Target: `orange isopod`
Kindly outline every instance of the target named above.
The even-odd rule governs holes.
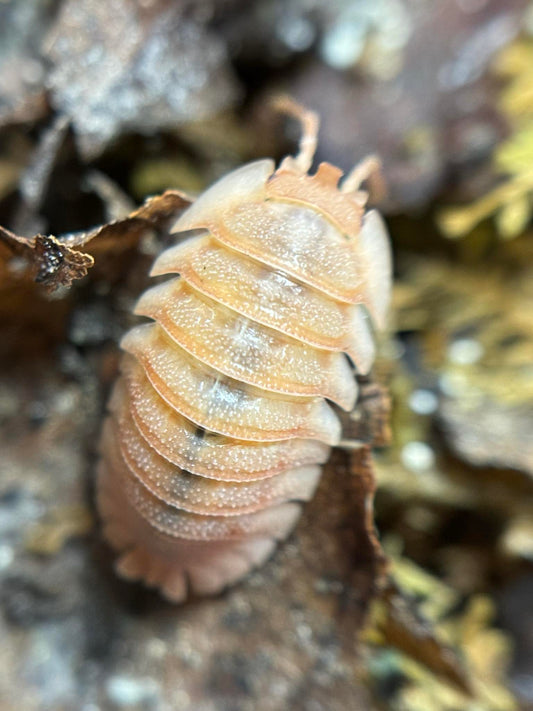
[[[301,120],[303,132],[298,156],[285,158],[277,169],[271,159],[258,160],[229,173],[197,198],[172,227],[180,242],[164,251],[153,265],[152,275],[177,275],[145,291],[134,312],[152,321],[133,328],[122,340],[123,355],[121,375],[114,388],[102,436],[97,495],[106,537],[118,552],[117,569],[121,575],[157,587],[168,600],[182,602],[189,594],[214,595],[268,559],[277,542],[288,535],[300,515],[301,503],[313,497],[323,464],[342,433],[335,406],[351,411],[357,400],[355,372],[368,373],[374,358],[373,328],[382,328],[390,297],[391,265],[389,241],[383,221],[375,210],[366,211],[367,193],[361,190],[362,182],[375,176],[376,160],[363,161],[339,184],[342,170],[323,162],[314,175],[308,174],[317,144],[318,116],[287,101],[283,108]]]

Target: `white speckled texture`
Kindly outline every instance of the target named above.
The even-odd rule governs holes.
[[[168,339],[157,324],[134,327],[122,341],[122,347],[140,362],[155,390],[172,407],[203,429],[246,440],[267,441],[298,437],[318,439],[332,445],[337,444],[340,439],[340,423],[330,406],[320,397],[294,397],[278,395],[254,388],[233,380],[201,364]],[[131,374],[132,368],[139,369],[125,358],[124,371]]]
[[[362,288],[365,280],[364,263],[359,257],[357,247],[321,215],[303,206],[271,201],[241,204],[234,209],[227,209],[222,212],[219,221],[209,225],[210,231],[216,239],[236,250],[257,259],[331,295],[339,300],[354,303],[362,301]]]
[[[326,397],[348,410],[353,407],[356,397],[356,383],[344,353],[317,349],[260,324],[204,297],[181,279],[172,279],[146,291],[137,304],[135,313],[154,318],[175,342],[205,364],[233,378],[269,391],[297,395],[318,395]]]
[[[207,296],[251,319],[315,347],[345,352],[355,357],[356,353],[350,328],[357,306],[340,302],[278,270],[273,269],[220,245],[208,235],[194,237],[165,251],[155,262],[151,275],[178,273],[188,284]]]
[[[310,499],[317,485],[320,472],[318,465],[286,470],[271,477],[247,482],[224,482],[195,475],[177,467],[156,453],[145,441],[130,420],[124,415],[116,423],[110,419],[104,428],[103,441],[106,447],[116,447],[116,455],[121,458],[129,471],[154,495],[171,505],[192,513],[229,515],[252,512],[258,509],[291,499],[305,501]]]
[[[241,441],[210,432],[197,432],[197,427],[170,407],[154,390],[139,368],[140,377],[128,380],[126,390],[126,378],[119,379],[110,403],[111,411],[118,414],[124,408],[144,438],[156,452],[175,465],[199,475],[223,481],[240,481],[255,480],[272,476],[285,469],[314,463],[323,464],[329,456],[330,447],[317,440],[305,440],[297,438],[270,442]]]
[[[190,237],[162,253],[153,266],[152,275],[180,274],[146,291],[136,306],[136,313],[153,319],[152,323],[134,327],[123,339],[122,375],[110,401],[110,416],[103,431],[98,493],[106,536],[119,553],[117,568],[121,574],[157,587],[171,600],[181,601],[191,594],[215,594],[270,556],[276,541],[286,537],[298,519],[302,502],[312,498],[330,448],[340,440],[340,421],[326,399],[351,410],[358,394],[348,355],[358,372],[367,373],[375,353],[370,320],[383,323],[390,292],[390,261],[386,232],[376,212],[359,219],[357,206],[345,211],[340,194],[328,183],[323,202],[330,212],[323,213],[311,204],[297,204],[298,181],[290,183],[291,200],[269,194],[266,188],[274,167],[271,161],[259,161],[231,173],[203,194],[176,223],[176,230],[194,230]],[[322,195],[320,180],[337,175],[334,169],[323,169],[315,185],[307,175],[304,193]],[[353,212],[356,234],[343,234],[340,227]],[[333,214],[340,204],[339,220]]]

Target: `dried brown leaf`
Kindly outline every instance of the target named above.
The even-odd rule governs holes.
[[[148,198],[142,206],[136,209],[127,217],[110,222],[86,232],[73,234],[65,238],[71,246],[84,247],[90,242],[90,251],[106,252],[114,246],[120,251],[123,246],[118,240],[125,240],[129,235],[128,246],[136,241],[147,229],[161,229],[181,211],[192,203],[193,198],[178,190],[167,190],[161,195]]]
[[[382,607],[378,615],[380,619],[378,626],[386,644],[394,647],[423,665],[431,671],[470,696],[472,691],[467,672],[461,659],[455,650],[439,637],[430,621],[424,617],[414,599],[406,594],[390,576],[381,594],[380,603]]]
[[[35,279],[38,283],[42,283],[51,290],[64,286],[69,287],[74,280],[82,278],[87,274],[88,270],[94,263],[94,259],[90,255],[73,250],[61,243],[53,236],[36,235],[33,239],[33,245],[35,252],[38,271]]]
[[[365,623],[370,605],[380,590],[387,568],[387,561],[375,532],[373,503],[376,488],[370,447],[364,447],[350,452],[337,452],[326,466],[323,479],[313,501],[305,508],[302,522],[295,531],[299,562],[297,566],[294,560],[287,572],[290,579],[302,578],[297,587],[303,585],[303,579],[315,578],[314,591],[307,599],[306,605],[314,606],[326,592],[333,593],[331,613],[335,619],[336,626],[343,648],[353,652],[359,632]],[[285,548],[281,546],[280,559],[284,558]],[[303,571],[298,569],[303,563]]]
[[[61,286],[70,286],[73,281],[86,275],[88,270],[94,263],[94,259],[90,255],[74,250],[51,235],[37,235],[31,238],[20,237],[0,226],[0,238],[13,252],[26,260],[34,274],[35,281],[44,285],[50,292]]]
[[[150,223],[154,228],[159,227],[162,221],[172,218],[176,212],[185,208],[193,202],[193,198],[182,191],[174,190],[167,190],[161,195],[152,197],[146,200],[144,204],[130,215],[131,219],[135,218],[143,220]]]
[[[350,546],[353,568],[349,587],[346,594],[346,603],[350,602],[348,609],[356,609],[357,632],[364,623],[370,603],[378,593],[385,579],[388,567],[388,563],[376,533],[374,522],[374,498],[376,490],[376,482],[371,449],[372,445],[381,446],[388,442],[390,435],[389,419],[390,407],[390,399],[385,388],[374,382],[370,381],[361,384],[360,395],[357,407],[354,412],[346,414],[343,423],[344,439],[340,446],[347,450],[347,498],[350,508]]]
[[[511,658],[511,647],[508,639],[502,631],[494,628],[495,607],[489,597],[474,594],[463,607],[461,596],[449,586],[405,558],[395,554],[393,545],[391,550],[391,574],[382,596],[372,607],[371,624],[365,630],[365,639],[373,645],[368,651],[374,659],[370,662],[373,683],[379,695],[381,684],[395,678],[394,692],[387,694],[387,707],[396,710],[432,709],[446,711],[459,708],[470,711],[485,710],[516,711],[516,703],[506,686],[506,674]]]
[[[84,277],[95,262],[95,255],[104,256],[113,253],[122,253],[136,245],[139,239],[147,230],[160,228],[170,219],[191,203],[191,199],[180,191],[170,190],[163,194],[149,199],[139,208],[123,219],[116,220],[88,231],[58,238],[52,235],[37,235],[31,238],[22,237],[0,226],[0,241],[9,249],[5,251],[5,261],[11,256],[21,256],[27,263],[30,271],[34,274],[35,281],[44,285],[50,292],[61,286],[69,287],[74,280]],[[92,255],[78,250],[89,244]]]
[[[353,529],[357,544],[355,549],[356,553],[353,587],[359,594],[365,590],[365,607],[380,588],[386,576],[388,565],[387,560],[377,536],[374,521],[374,498],[376,490],[376,483],[372,458],[370,447],[366,446],[349,454],[349,472],[351,476],[351,489],[354,494]],[[361,576],[368,580],[366,587],[362,584]]]
[[[363,444],[378,447],[383,447],[390,444],[391,438],[390,420],[391,402],[387,389],[383,386],[373,381],[359,382],[360,391],[357,406],[352,412],[347,413],[343,411],[338,413],[342,423],[343,436],[340,446],[346,449],[355,449]]]

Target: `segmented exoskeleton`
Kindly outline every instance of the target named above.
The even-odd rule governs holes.
[[[154,264],[152,275],[178,274],[143,293],[134,312],[153,321],[133,328],[123,339],[122,374],[113,391],[102,439],[102,456],[98,480],[98,499],[106,537],[119,552],[117,567],[121,575],[158,587],[167,598],[180,602],[189,594],[213,594],[238,580],[270,555],[277,541],[286,537],[299,517],[302,502],[312,498],[323,464],[341,436],[340,422],[328,400],[349,411],[358,398],[354,372],[367,373],[375,357],[371,325],[382,327],[390,294],[390,251],[384,224],[376,211],[364,211],[368,195],[360,190],[361,183],[374,175],[375,160],[361,162],[340,184],[341,170],[323,162],[314,176],[308,174],[316,146],[317,116],[287,103],[286,108],[302,120],[303,135],[298,156],[285,158],[276,171],[273,160],[260,160],[235,170],[203,193],[175,224],[173,231],[180,234],[180,242],[163,252]]]

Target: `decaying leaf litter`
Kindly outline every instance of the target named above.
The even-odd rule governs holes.
[[[185,3],[154,3],[140,13],[127,1],[108,7],[65,2],[32,10],[29,3],[5,3],[3,27],[25,27],[2,45],[2,66],[24,62],[23,80],[5,71],[1,90],[0,201],[3,340],[0,409],[3,460],[0,497],[2,637],[1,697],[4,708],[207,708],[515,709],[531,704],[531,507],[531,237],[521,192],[507,210],[507,241],[497,239],[503,221],[484,220],[458,241],[447,241],[443,207],[459,202],[477,204],[504,186],[506,174],[521,181],[527,154],[527,92],[512,87],[528,86],[527,3],[491,3],[467,13],[453,2],[425,13],[400,3],[377,3],[378,10],[354,17],[348,3],[337,2],[329,16],[296,0],[290,3],[214,3],[204,15]],[[268,107],[270,92],[285,89],[322,112],[321,158],[335,161],[335,149],[351,164],[370,150],[381,152],[391,189],[389,213],[398,266],[394,316],[361,411],[349,422],[353,439],[375,440],[376,520],[387,562],[373,534],[370,518],[374,476],[362,449],[336,455],[296,534],[266,567],[223,597],[176,611],[145,591],[116,582],[92,514],[92,479],[105,397],[117,370],[117,340],[131,322],[130,311],[155,254],[167,243],[166,223],[192,193],[239,163],[266,154],[282,155],[295,139]],[[395,54],[380,48],[372,29],[387,13],[405,24]],[[398,96],[421,109],[380,127],[386,95]],[[338,29],[363,26],[361,53],[341,54]],[[192,73],[171,71],[176,55],[167,54],[169,29],[183,25],[183,37],[171,49],[188,58]],[[383,442],[384,399],[373,395],[385,384],[392,394],[392,444]],[[124,45],[105,35],[117,11],[129,38]],[[198,57],[191,38],[216,38],[212,55]],[[268,41],[260,48],[248,40],[260,17]],[[104,67],[112,79],[91,95],[90,83]],[[429,81],[435,102],[420,101],[421,81]],[[442,27],[443,47],[432,47],[430,27]],[[135,107],[124,121],[119,103],[128,97]],[[479,43],[488,48],[481,66],[472,58]],[[452,87],[434,86],[437,69]],[[102,37],[86,34],[90,16]],[[162,195],[137,208],[151,192]],[[80,71],[91,60],[95,74]]]

